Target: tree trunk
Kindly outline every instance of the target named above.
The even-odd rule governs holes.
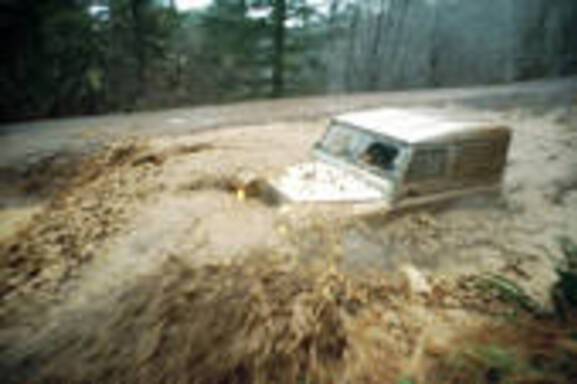
[[[439,30],[440,24],[440,17],[439,12],[437,8],[433,8],[433,20],[431,36],[430,51],[430,60],[429,64],[430,78],[429,82],[432,87],[440,87],[440,82],[439,63],[441,52],[441,48],[440,40],[441,38]]]
[[[379,12],[377,16],[375,31],[374,37],[370,48],[368,65],[369,72],[367,79],[366,89],[369,90],[374,91],[378,89],[378,84],[380,75],[381,61],[379,56],[382,49],[383,34],[385,14],[386,14],[388,21],[387,26],[390,30],[392,14],[396,10],[392,8],[390,1],[388,4],[388,8],[385,13],[385,0],[380,0],[379,7]]]
[[[287,7],[286,0],[275,0],[274,2],[273,29],[273,46],[273,63],[272,86],[272,97],[279,97],[283,95],[285,83],[285,64],[284,60],[285,56],[286,32],[285,24]]]
[[[407,21],[410,7],[412,3],[410,0],[405,0],[397,4],[398,12],[395,12],[397,19],[394,30],[390,31],[391,38],[388,43],[391,47],[390,54],[390,62],[389,69],[390,73],[388,86],[393,86],[393,88],[405,85],[405,80],[404,71],[407,65],[411,65],[408,61],[408,51],[406,47],[407,44],[403,42],[403,38],[407,39],[411,32],[409,28],[407,28]]]
[[[131,8],[133,28],[133,34],[134,52],[136,60],[136,72],[137,76],[136,80],[137,82],[135,90],[134,101],[136,101],[144,97],[144,93],[146,88],[146,74],[147,60],[145,46],[143,13],[145,4],[145,0],[131,0]]]
[[[351,24],[348,33],[348,42],[346,51],[345,84],[346,90],[350,92],[358,89],[358,81],[356,61],[356,37],[358,30],[360,15],[360,7],[356,4],[353,9],[353,14],[351,18]]]
[[[330,3],[329,7],[329,11],[328,22],[329,28],[332,27],[337,17],[339,9],[340,0],[332,0]]]
[[[124,9],[124,4],[118,1],[112,0],[108,1],[110,17],[108,42],[109,46],[107,50],[106,90],[105,90],[108,107],[112,109],[117,109],[126,107],[130,96],[128,91],[132,83],[132,79],[128,74],[126,68],[126,44],[127,38],[123,27],[125,18]]]

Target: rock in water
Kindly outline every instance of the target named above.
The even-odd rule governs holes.
[[[405,264],[400,268],[400,272],[402,280],[402,285],[403,289],[408,296],[428,295],[431,291],[431,288],[427,280],[426,276],[414,266],[409,264]]]

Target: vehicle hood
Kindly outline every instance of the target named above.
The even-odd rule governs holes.
[[[317,161],[316,162],[304,163],[289,167],[280,177],[270,183],[286,199],[297,202],[366,202],[383,200],[389,195],[386,188],[378,188],[372,185],[354,172],[323,162]],[[389,181],[388,190],[391,186]]]

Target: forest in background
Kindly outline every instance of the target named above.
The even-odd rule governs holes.
[[[569,0],[215,0],[205,9],[181,12],[172,0],[0,0],[0,34],[2,41],[0,68],[0,121],[8,121],[225,102],[258,98],[482,84],[495,84],[577,73],[577,2]]]

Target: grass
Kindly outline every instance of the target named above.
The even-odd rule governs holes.
[[[510,383],[539,384],[547,383],[564,384],[572,384],[577,382],[577,316],[576,284],[577,270],[577,244],[566,237],[560,241],[565,258],[558,268],[559,279],[552,292],[558,304],[555,308],[555,313],[548,317],[535,316],[535,304],[529,296],[513,282],[500,276],[491,276],[482,280],[485,288],[494,289],[508,302],[516,308],[520,308],[526,311],[524,315],[499,322],[486,325],[474,330],[463,333],[450,350],[437,357],[427,368],[426,383],[431,384],[452,383],[487,384]]]

